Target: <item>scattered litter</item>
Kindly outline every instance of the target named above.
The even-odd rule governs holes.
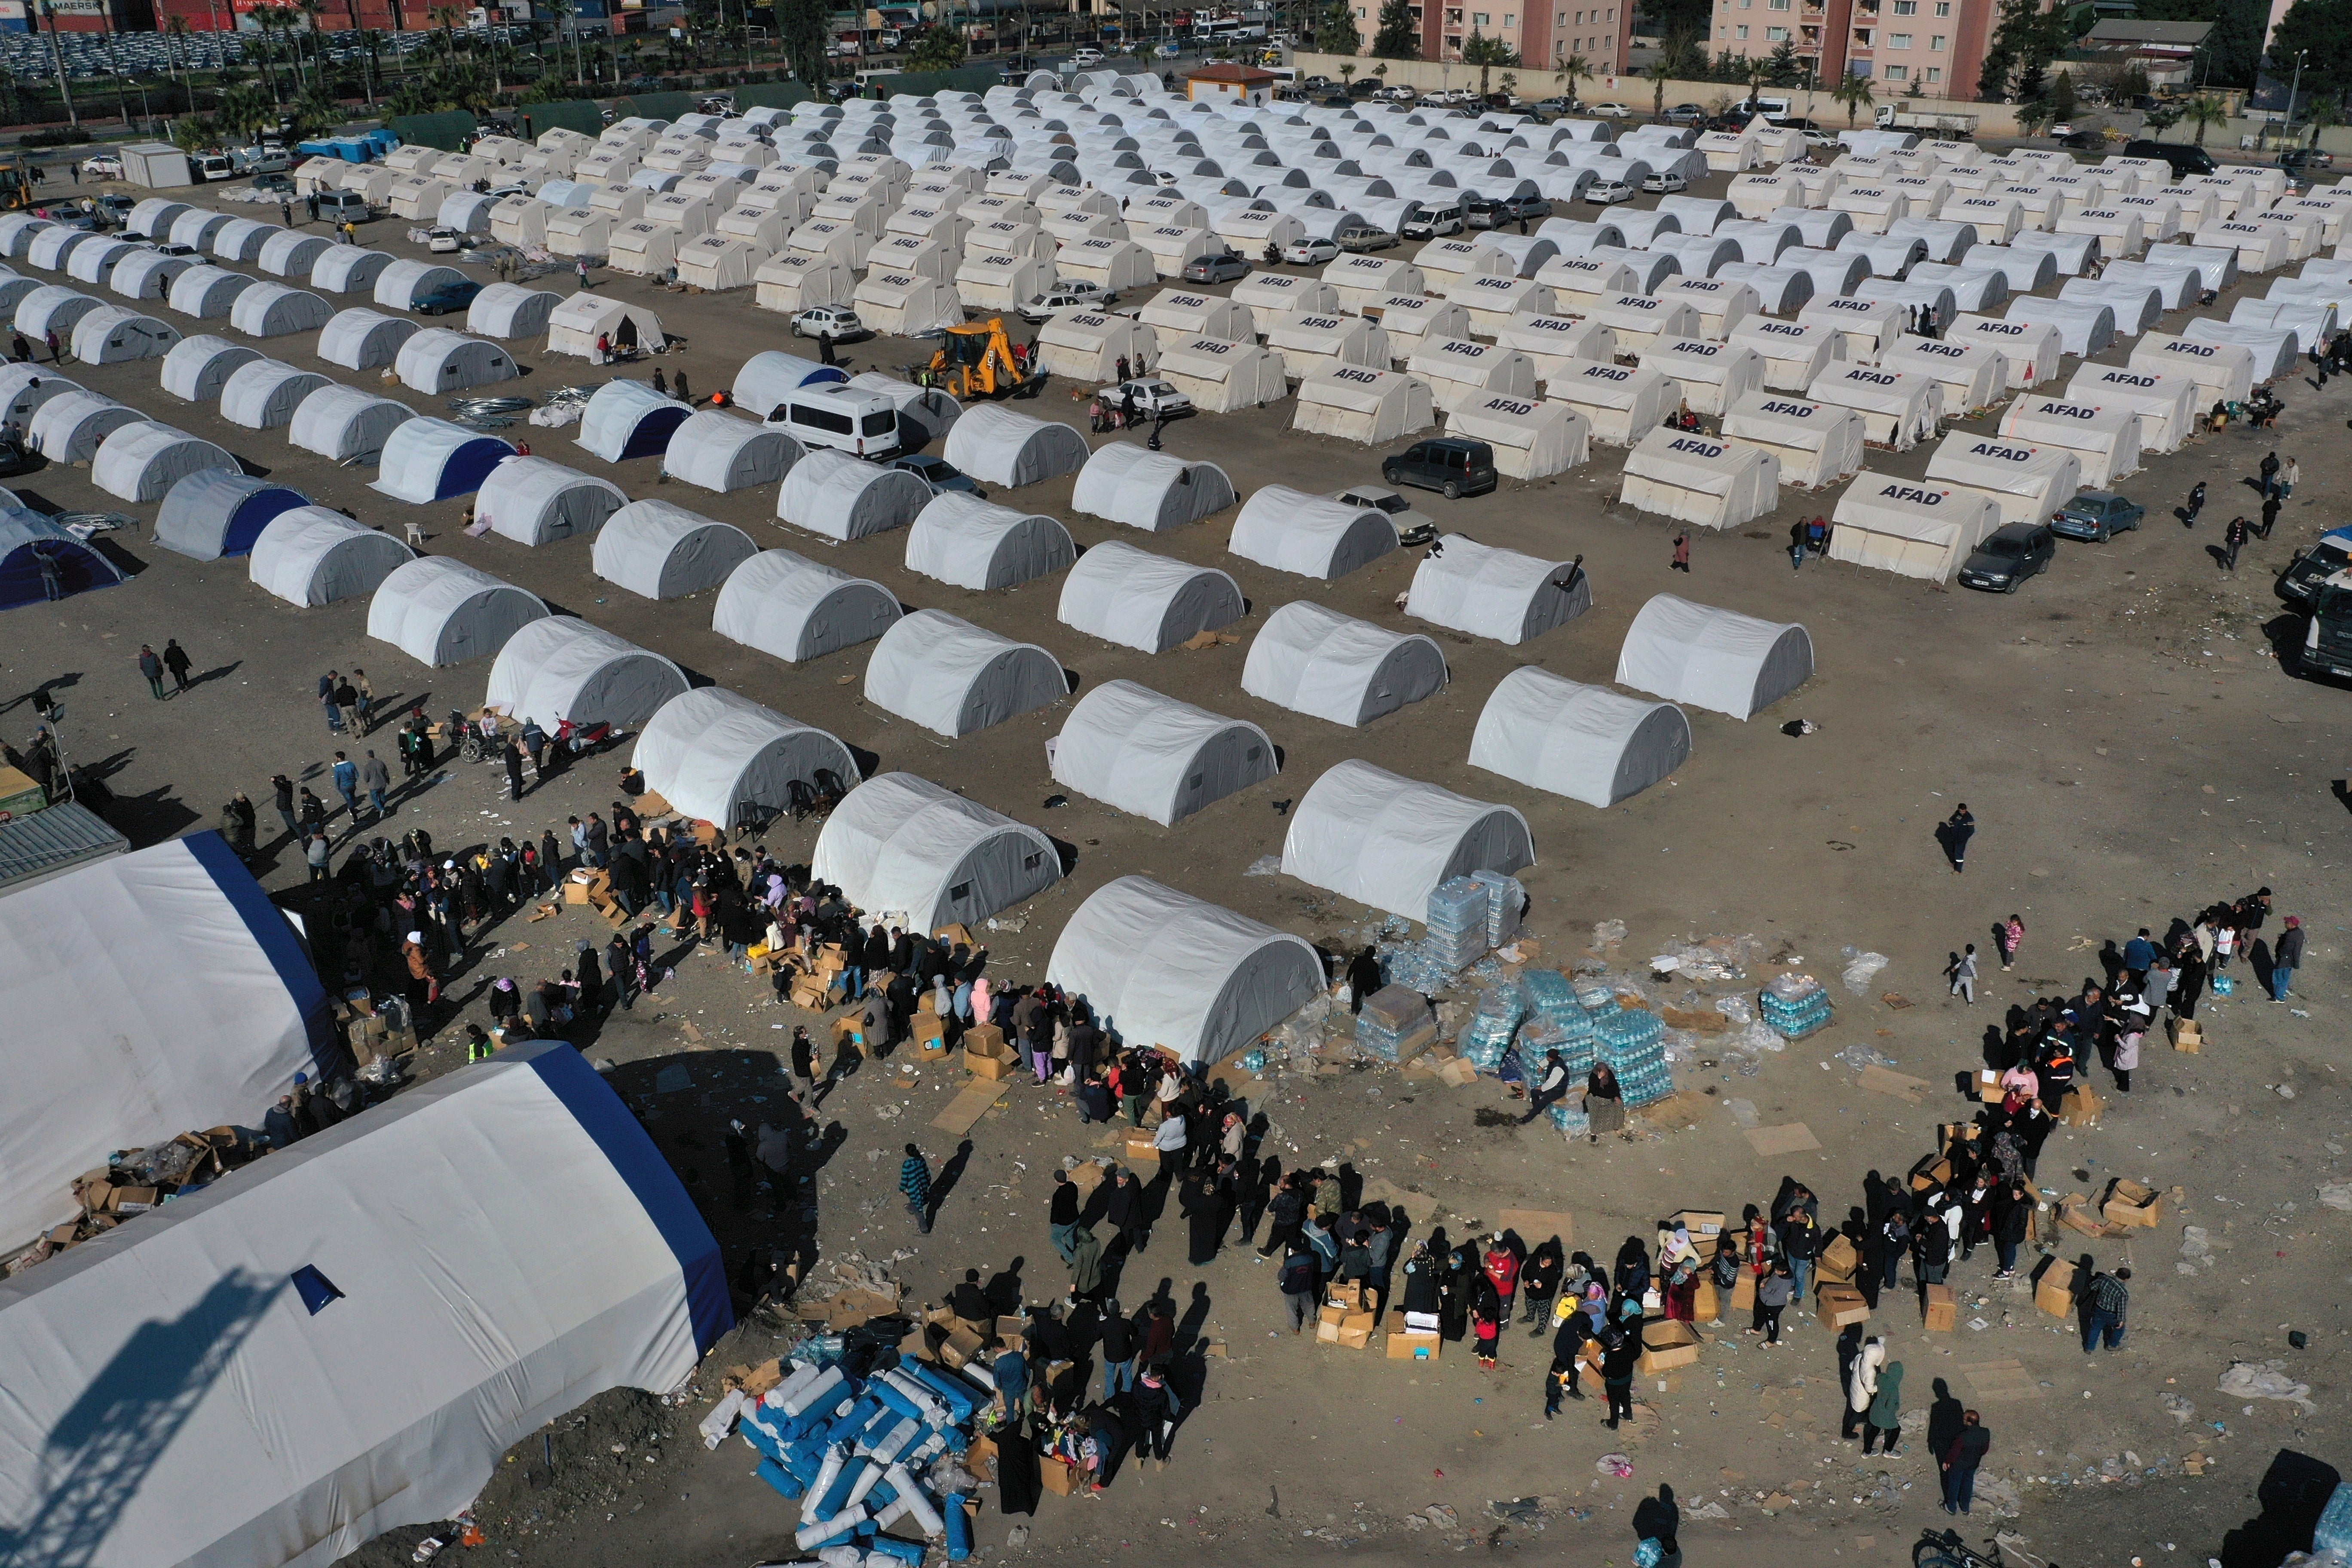
[[[2185,1425],[2195,1416],[2195,1407],[2191,1402],[2178,1394],[2167,1393],[2160,1395],[2160,1402],[2165,1409],[2176,1421]]]
[[[2318,1200],[2323,1205],[2341,1211],[2352,1212],[2352,1183],[2324,1184],[2318,1190]]]
[[[1818,731],[1820,726],[1813,721],[1807,720],[1792,720],[1780,726],[1781,732],[1785,735],[1795,737],[1811,734]]]
[[[1872,980],[1890,963],[1885,954],[1861,950],[1850,945],[1841,949],[1847,963],[1841,973],[1841,982],[1853,995],[1866,996],[1870,994]]]
[[[2284,1372],[2284,1361],[2275,1360],[2258,1365],[2243,1362],[2233,1362],[2218,1381],[2219,1391],[2235,1399],[2265,1398],[2295,1403],[2306,1415],[2316,1411],[2309,1396],[2309,1385],[2294,1381]]]
[[[1623,942],[1628,935],[1628,928],[1624,921],[1612,919],[1598,922],[1592,927],[1591,950],[1597,953]]]
[[[1633,1468],[1629,1458],[1622,1453],[1611,1453],[1600,1457],[1596,1461],[1596,1468],[1601,1474],[1620,1479],[1630,1479],[1633,1473]]]
[[[1244,876],[1262,877],[1274,876],[1281,873],[1281,856],[1269,854],[1258,858],[1246,868]]]

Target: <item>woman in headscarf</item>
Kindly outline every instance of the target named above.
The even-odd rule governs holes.
[[[1603,1133],[1622,1132],[1625,1122],[1622,1090],[1613,1070],[1604,1063],[1596,1065],[1589,1075],[1584,1105],[1588,1120],[1590,1141],[1597,1143]]]
[[[1620,1300],[1629,1299],[1640,1302],[1649,1289],[1652,1278],[1652,1269],[1646,1248],[1639,1237],[1628,1236],[1617,1255],[1613,1278],[1614,1291]]]
[[[1692,1321],[1702,1262],[1685,1226],[1676,1226],[1662,1241],[1659,1267],[1664,1282],[1662,1291],[1666,1317],[1671,1321]]]
[[[1551,1328],[1551,1303],[1560,1289],[1564,1269],[1563,1247],[1559,1238],[1556,1235],[1538,1246],[1530,1255],[1520,1273],[1519,1285],[1526,1305],[1521,1321],[1533,1325],[1530,1336],[1540,1337]]]
[[[1473,1297],[1473,1286],[1480,1272],[1475,1259],[1466,1256],[1468,1248],[1450,1246],[1442,1228],[1433,1235],[1431,1245],[1433,1257],[1436,1258],[1443,1280],[1444,1304],[1441,1312],[1441,1334],[1446,1342],[1458,1342],[1465,1338]]]
[[[1415,1242],[1412,1255],[1403,1265],[1402,1305],[1407,1331],[1426,1332],[1439,1330],[1444,1302],[1444,1291],[1438,1261],[1432,1257],[1428,1240]]]
[[[1888,1457],[1899,1454],[1901,1392],[1904,1369],[1901,1362],[1888,1361],[1878,1373],[1875,1389],[1865,1413],[1863,1435],[1863,1450],[1865,1455],[1871,1454],[1875,1440],[1883,1436]]]
[[[1181,1205],[1189,1221],[1189,1261],[1195,1267],[1203,1267],[1214,1261],[1234,1210],[1229,1184],[1213,1169],[1203,1169],[1187,1179],[1181,1191]]]
[[[1491,1279],[1481,1272],[1475,1283],[1475,1303],[1472,1314],[1475,1353],[1483,1369],[1491,1372],[1496,1370],[1497,1347],[1504,1308],[1503,1301]]]
[[[1842,1437],[1850,1440],[1856,1436],[1856,1429],[1871,1408],[1876,1394],[1880,1374],[1886,1363],[1887,1353],[1885,1345],[1878,1336],[1870,1336],[1864,1342],[1846,1375],[1846,1407],[1842,1427]]]

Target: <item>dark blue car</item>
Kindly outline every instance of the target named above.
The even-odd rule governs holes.
[[[442,285],[419,298],[413,306],[417,313],[432,316],[466,310],[482,289],[483,285],[469,279],[461,280]]]

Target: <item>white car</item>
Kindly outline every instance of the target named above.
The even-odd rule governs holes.
[[[427,232],[427,250],[432,253],[457,253],[462,248],[461,237],[456,230],[446,227],[435,227]]]
[[[1341,253],[1339,245],[1329,238],[1311,237],[1288,245],[1281,253],[1284,262],[1296,265],[1311,265],[1337,259]]]
[[[119,154],[102,153],[86,159],[81,165],[81,172],[86,175],[102,179],[119,179],[123,177],[123,165]]]
[[[1583,199],[1590,204],[1605,205],[1633,199],[1637,193],[1632,183],[1615,180],[1599,180],[1587,188]]]
[[[1117,410],[1124,407],[1128,395],[1132,394],[1137,413],[1144,418],[1169,418],[1195,413],[1194,405],[1189,396],[1166,381],[1156,378],[1143,378],[1128,381],[1107,388],[1100,398],[1107,408]]]
[[[1023,303],[1017,312],[1032,324],[1043,322],[1063,309],[1099,307],[1107,294],[1099,285],[1082,280],[1072,282],[1057,282],[1054,288]]]
[[[1620,120],[1631,118],[1633,112],[1626,105],[1616,103],[1604,103],[1591,106],[1587,112],[1592,117]]]
[[[1100,65],[1105,58],[1099,50],[1090,47],[1076,50],[1072,58],[1073,68],[1079,69],[1087,69]]]
[[[1687,190],[1687,181],[1681,175],[1669,172],[1661,171],[1648,175],[1640,185],[1643,192],[1653,194],[1675,194]]]
[[[846,306],[827,305],[814,307],[798,313],[792,319],[790,331],[793,336],[840,342],[866,335],[867,330],[854,310]]]

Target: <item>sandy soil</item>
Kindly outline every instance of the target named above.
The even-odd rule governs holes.
[[[1518,649],[1442,634],[1454,678],[1447,692],[1350,734],[1241,694],[1245,641],[1270,610],[1300,596],[1391,625],[1414,561],[1403,552],[1328,587],[1225,556],[1226,515],[1149,545],[1233,572],[1251,601],[1242,644],[1152,658],[1087,640],[1055,621],[1052,584],[982,596],[908,574],[890,535],[837,548],[775,522],[772,490],[721,498],[657,481],[654,458],[605,469],[556,432],[531,430],[534,450],[667,499],[1053,650],[1088,684],[1123,676],[1265,726],[1285,751],[1284,774],[1166,830],[1076,797],[1053,810],[1043,750],[1066,704],[949,744],[861,701],[862,650],[786,668],[710,634],[708,596],[656,605],[594,579],[584,541],[536,550],[457,533],[458,502],[427,509],[432,543],[869,752],[1045,829],[1076,852],[1073,873],[992,938],[1000,973],[1034,979],[1077,902],[1107,879],[1139,869],[1336,948],[1368,914],[1297,882],[1242,873],[1282,844],[1282,805],[1351,755],[1526,812],[1540,860],[1525,877],[1547,962],[1579,963],[1596,921],[1627,921],[1629,961],[1685,934],[1752,933],[1829,974],[1849,943],[1891,957],[1866,998],[1838,992],[1838,1024],[1748,1075],[1685,1070],[1710,1107],[1690,1129],[1595,1147],[1493,1122],[1503,1095],[1369,1070],[1282,1078],[1263,1097],[1284,1159],[1346,1155],[1362,1179],[1400,1189],[1418,1231],[1528,1206],[1573,1212],[1577,1243],[1597,1253],[1682,1206],[1738,1210],[1796,1173],[1842,1208],[1869,1170],[1906,1170],[1967,1105],[1951,1086],[2006,1005],[2081,984],[2099,944],[2266,882],[2312,930],[2297,1008],[2215,998],[2202,1057],[2157,1051],[2098,1129],[2058,1132],[2042,1165],[2048,1185],[2084,1192],[2126,1174],[2185,1194],[2160,1229],[2091,1251],[2138,1272],[2127,1348],[2088,1363],[2064,1328],[1969,1264],[1958,1332],[1927,1335],[1893,1295],[1876,1321],[1906,1364],[1915,1420],[1942,1377],[1996,1429],[1988,1479],[2015,1489],[2028,1550],[2062,1563],[2186,1562],[2258,1511],[2256,1482],[2278,1449],[2332,1455],[2321,1425],[2291,1405],[2228,1403],[2213,1384],[2231,1359],[2284,1359],[2322,1410],[2342,1407],[2342,1217],[2315,1200],[2341,1173],[2345,1115],[2326,1028],[2343,997],[2341,692],[2279,669],[2272,574],[2342,512],[2349,395],[2293,383],[2276,437],[2202,438],[2122,487],[2151,508],[2150,526],[2104,547],[2065,543],[2052,574],[2001,599],[1836,566],[1787,570],[1786,527],[1832,501],[1790,490],[1774,517],[1696,543],[1689,579],[1667,572],[1672,525],[1614,507],[1618,451],[1558,479],[1423,510],[1488,542],[1586,560],[1594,611]],[[1134,1469],[1101,1501],[1047,1500],[1021,1551],[1094,1558],[1131,1548],[1184,1562],[1240,1551],[1401,1562],[1474,1545],[1629,1552],[1632,1502],[1662,1481],[1683,1498],[1689,1557],[1890,1562],[1937,1512],[1923,1444],[1887,1462],[1837,1444],[1832,1335],[1808,1320],[1769,1356],[1733,1331],[1645,1398],[1638,1430],[1612,1436],[1588,1404],[1541,1421],[1538,1342],[1515,1336],[1494,1375],[1465,1357],[1432,1369],[1286,1341],[1268,1268],[1237,1249],[1194,1271],[1166,1230],[1120,1285],[1129,1305],[1162,1289],[1196,1314],[1205,1393],[1165,1474]],[[364,664],[386,707],[477,703],[487,666],[429,672],[365,636],[362,603],[298,612],[249,586],[242,562],[194,564],[141,534],[116,536],[140,571],[129,586],[10,616],[0,634],[8,692],[56,683],[74,757],[102,765],[139,843],[207,826],[235,788],[264,803],[271,772],[321,781],[330,751],[311,693],[319,671]],[[1604,815],[1469,769],[1466,743],[1486,694],[1521,662],[1605,682],[1633,614],[1664,590],[1809,626],[1820,673],[1750,724],[1695,711],[1693,756],[1675,779]],[[794,1511],[755,1479],[740,1444],[703,1453],[690,1430],[708,1403],[614,1394],[516,1448],[482,1500],[493,1556],[525,1564],[740,1564],[788,1554]],[[1049,1166],[1099,1144],[1056,1100],[1021,1086],[982,1121],[933,1236],[914,1237],[895,1198],[896,1150],[913,1129],[938,1164],[955,1145],[925,1125],[961,1074],[872,1063],[824,1107],[838,1126],[809,1188],[824,1249],[889,1256],[918,1300],[1019,1257],[1033,1300],[1061,1292],[1043,1220]],[[720,1130],[773,1100],[787,1011],[720,960],[689,956],[672,985],[588,1038],[691,1183],[734,1261],[785,1236],[768,1193],[728,1191]],[[1171,426],[1169,448],[1223,464],[1243,493],[1273,481],[1321,490],[1377,477],[1372,452],[1289,432],[1287,405]],[[160,394],[153,363],[68,368],[72,378],[231,447],[261,470],[389,529],[406,512],[345,471]],[[611,800],[611,765],[594,763],[509,806],[490,770],[457,765],[401,807],[446,846],[552,824]],[[662,363],[708,393],[784,330],[741,297],[688,297],[608,277],[598,287],[648,300],[686,342]],[[2279,531],[2224,575],[2207,553],[2272,442],[2305,467]],[[2016,910],[2031,932],[2017,972],[1990,974],[1973,1013],[1938,994],[1945,955]],[[457,994],[472,1005],[492,974],[551,973],[588,919],[501,928]],[[186,698],[153,704],[132,666],[139,644],[177,636],[207,676]],[[1861,1044],[1930,1086],[1919,1104],[1868,1091],[1838,1052]],[[110,509],[82,470],[49,468],[11,486],[36,505]],[[1980,822],[1965,879],[1944,868],[1930,828],[1963,798]],[[1009,498],[1063,518],[1083,545],[1120,531],[1069,511],[1066,479]],[[1742,1134],[1744,1123],[1810,1127],[1820,1151],[1759,1159]],[[611,375],[519,345],[533,394]],[[2166,515],[2198,479],[2215,493],[2193,534]],[[772,1324],[755,1320],[711,1364],[767,1353]],[[916,345],[887,341],[852,351],[859,368],[911,363]],[[295,858],[264,836],[272,888],[300,880]],[[365,1565],[406,1561],[407,1530],[354,1554]],[[2211,1233],[2213,1262],[2181,1259],[2182,1224]],[[1008,1538],[991,1498],[978,1540],[993,1555]],[[1632,1481],[1600,1479],[1595,1458],[1629,1453]],[[770,843],[805,859],[814,832],[785,827]],[[1032,407],[1085,422],[1058,385]],[[426,1074],[462,1060],[443,1043],[420,1054]],[[1927,447],[1871,465],[1916,476]],[[655,1074],[678,1063],[691,1087],[657,1092]],[[370,242],[412,252],[390,222]],[[1490,1501],[1542,1500],[1506,1520]],[[303,337],[268,346],[306,364]]]

